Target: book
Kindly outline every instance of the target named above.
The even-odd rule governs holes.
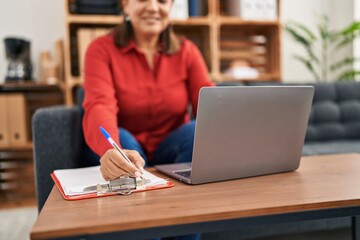
[[[269,20],[276,20],[277,18],[277,1],[275,0],[264,0],[264,6],[265,4],[264,11],[264,19]]]
[[[171,10],[170,15],[170,19],[174,19],[183,20],[187,19],[189,16],[189,14],[188,1],[184,0],[174,0]]]
[[[195,17],[196,16],[200,16],[200,11],[199,0],[188,0],[189,14],[189,16]]]
[[[81,14],[120,14],[121,11],[119,1],[115,0],[76,0],[75,11],[76,13]]]
[[[227,11],[229,15],[233,16],[237,16],[245,20],[276,20],[277,16],[277,0],[227,0]]]
[[[69,200],[75,200],[114,195],[119,194],[118,192],[109,192],[102,194],[98,194],[97,190],[86,190],[90,187],[98,185],[105,185],[109,183],[109,181],[106,181],[102,176],[100,170],[100,166],[93,166],[95,167],[90,167],[71,169],[67,169],[55,170],[51,175],[51,176],[62,195],[64,199]],[[131,192],[136,192],[167,188],[174,186],[173,183],[157,176],[145,170],[143,176],[148,182],[144,188],[139,189],[135,189]]]

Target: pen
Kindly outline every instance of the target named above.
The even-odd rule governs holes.
[[[130,160],[124,153],[121,149],[111,137],[107,131],[102,127],[100,127],[100,130],[105,137],[108,141],[122,156],[127,161],[134,166],[135,166],[133,162],[130,161]]]

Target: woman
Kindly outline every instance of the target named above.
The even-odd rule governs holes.
[[[125,23],[121,25],[111,34],[96,39],[89,47],[86,55],[85,66],[85,81],[84,85],[85,95],[83,106],[85,110],[83,125],[85,140],[91,149],[100,157],[101,173],[105,179],[114,179],[124,174],[129,173],[134,176],[141,176],[145,163],[151,165],[175,162],[191,161],[194,129],[194,122],[190,121],[190,117],[188,113],[188,102],[192,104],[193,112],[196,112],[199,91],[201,87],[214,85],[208,80],[207,69],[201,54],[194,44],[186,39],[176,37],[169,22],[169,15],[173,0],[123,0],[122,4],[126,18]],[[115,150],[110,145],[99,130],[100,126],[104,127],[118,144],[122,147],[124,152],[134,165],[130,164]]]

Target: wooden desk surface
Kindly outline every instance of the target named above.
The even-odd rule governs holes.
[[[54,187],[31,232],[31,239],[37,239],[84,234],[90,234],[165,226],[188,223],[193,223],[274,214],[278,214],[311,210],[317,210],[360,205],[360,154],[344,154],[342,155],[333,155],[306,157],[302,158],[300,167],[297,171],[293,172],[200,185],[192,186],[176,181],[174,188],[138,193],[127,196],[116,196],[76,201],[64,201],[58,190]]]

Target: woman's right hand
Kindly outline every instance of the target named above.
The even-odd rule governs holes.
[[[133,164],[129,163],[116,149],[110,149],[100,158],[100,170],[104,179],[107,180],[112,180],[117,178],[125,174],[129,174],[135,177],[139,177],[143,174],[144,170],[145,161],[137,151],[133,150],[122,149],[124,153],[130,160]]]

